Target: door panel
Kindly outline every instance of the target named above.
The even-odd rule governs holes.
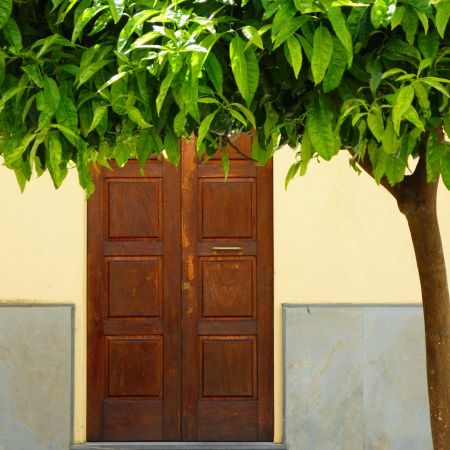
[[[182,421],[183,439],[188,441],[247,440],[272,440],[273,414],[273,346],[272,313],[273,303],[272,280],[272,199],[271,166],[257,168],[241,155],[230,155],[230,168],[228,178],[224,180],[221,161],[213,158],[204,163],[198,161],[192,143],[183,143],[182,184],[183,212],[182,217],[183,273],[183,329],[183,356]],[[246,150],[251,149],[251,139],[245,135],[239,139]],[[260,240],[266,240],[267,244],[261,245]]]
[[[139,176],[139,164],[131,161],[125,168],[111,172],[104,169],[98,177],[96,191],[88,203],[89,249],[88,272],[88,343],[88,440],[101,441],[178,440],[180,436],[180,354],[181,350],[180,333],[180,191],[178,170],[165,162],[154,160],[147,164],[144,177]]]
[[[224,336],[202,336],[200,339],[200,361],[202,365],[201,372],[201,392],[200,399],[206,399],[209,397],[214,397],[218,398],[223,397],[236,398],[248,397],[257,398],[256,353],[256,341],[255,337]]]
[[[163,286],[162,275],[162,267],[163,261],[161,256],[154,257],[128,258],[121,257],[107,260],[108,268],[108,288],[109,310],[109,317],[160,317],[162,309],[162,290]]]
[[[183,142],[180,167],[176,168],[163,161],[153,160],[146,165],[144,177],[140,176],[138,162],[129,162],[125,168],[112,171],[103,170],[98,176],[97,188],[88,205],[88,441],[269,441],[273,439],[273,296],[272,176],[271,166],[257,167],[243,155],[251,155],[251,138],[243,134],[237,140],[241,153],[229,149],[230,171],[225,182],[219,154],[204,163],[198,160],[194,142]]]
[[[255,202],[256,198],[255,179],[230,178],[225,183],[222,172],[222,178],[202,179],[199,180],[199,240],[253,239],[256,239],[256,225]],[[223,170],[220,164],[220,170]]]
[[[161,205],[162,195],[161,191],[162,179],[143,179],[121,179],[109,180],[106,184],[106,194],[109,200],[109,213],[107,217],[109,226],[108,238],[125,240],[128,238],[136,239],[137,238],[157,240],[161,241],[162,235],[162,230]]]
[[[225,318],[256,318],[256,274],[255,267],[256,259],[252,257],[201,257],[199,260],[200,271],[199,280],[200,287],[199,294],[199,302],[202,306],[201,317],[206,318],[220,317]]]

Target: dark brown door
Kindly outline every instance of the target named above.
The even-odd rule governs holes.
[[[271,441],[273,436],[273,290],[272,171],[270,165],[260,169],[231,149],[229,178],[224,181],[220,155],[203,164],[197,160],[194,142],[182,143],[182,158],[178,170],[165,162],[155,160],[147,164],[144,177],[140,177],[137,163],[131,162],[124,168],[112,172],[105,170],[98,176],[97,189],[88,204],[88,441]],[[238,144],[244,152],[250,153],[251,139],[244,135]]]

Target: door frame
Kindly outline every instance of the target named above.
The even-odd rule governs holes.
[[[258,343],[258,353],[264,349],[264,358],[258,358],[258,373],[270,373],[263,389],[264,395],[258,402],[258,419],[264,424],[261,436],[258,435],[258,441],[273,442],[274,424],[274,287],[273,185],[273,164],[271,159],[264,168],[258,168],[258,186],[257,190],[258,204],[256,224],[260,223],[260,214],[263,218],[265,239],[260,239],[263,230],[257,224],[257,255],[264,255],[264,264],[260,264],[257,275],[258,285],[258,297],[264,296],[263,307],[258,310],[258,329],[265,324],[266,329]],[[90,351],[98,335],[101,319],[92,305],[102,294],[100,290],[103,283],[95,282],[99,276],[97,267],[103,256],[99,251],[98,239],[103,239],[103,224],[95,223],[99,210],[103,211],[104,193],[101,188],[88,202],[87,233],[87,351],[87,435],[89,441],[96,440],[91,430],[101,427],[99,414],[94,414],[91,405],[103,398],[103,393],[92,389],[92,381],[97,369],[96,351]],[[183,170],[197,170],[196,145],[195,140],[181,141],[181,157],[185,161],[180,172],[181,180],[180,194],[185,200],[182,209],[188,204],[192,214],[197,214],[197,191],[186,192],[187,186],[182,184],[184,179]],[[193,294],[193,290],[182,288],[192,281],[192,272],[189,261],[186,257],[187,250],[193,251],[181,232],[178,240],[181,256],[180,272],[179,283],[172,279],[174,289],[181,289],[181,313],[186,314]],[[181,353],[181,368],[186,362],[187,354]],[[182,415],[184,410],[185,395],[179,392],[182,403]],[[185,224],[181,223],[182,230]],[[96,176],[101,180],[102,176]],[[183,431],[183,420],[181,426]]]

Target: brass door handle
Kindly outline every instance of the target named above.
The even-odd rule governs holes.
[[[242,247],[233,247],[229,246],[231,247],[212,247],[212,250],[215,251],[242,251]]]

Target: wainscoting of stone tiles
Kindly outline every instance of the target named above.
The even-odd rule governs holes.
[[[285,406],[285,440],[290,450],[432,450],[426,382],[424,330],[422,309],[420,305],[359,306],[325,305],[283,305]]]
[[[0,450],[67,450],[72,440],[72,352],[73,308],[69,305],[22,305],[9,305],[0,305]]]

